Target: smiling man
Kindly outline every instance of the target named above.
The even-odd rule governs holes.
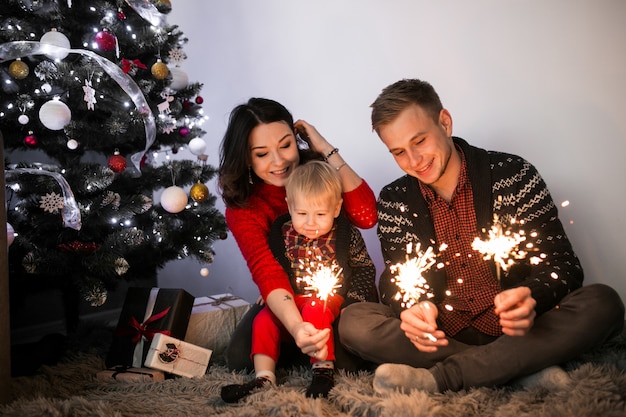
[[[534,166],[519,156],[477,148],[452,134],[452,116],[443,106],[437,93],[429,83],[414,79],[405,79],[386,87],[372,105],[372,126],[406,175],[382,188],[378,201],[378,234],[386,266],[378,284],[382,304],[362,303],[349,306],[342,314],[339,331],[343,345],[363,358],[379,364],[374,377],[374,389],[380,393],[417,389],[432,392],[455,391],[483,386],[496,386],[516,381],[524,385],[542,385],[549,388],[566,389],[571,379],[558,365],[604,342],[621,331],[624,321],[624,306],[615,290],[601,283],[582,287],[583,270],[559,219],[557,210],[546,185]],[[407,261],[407,247],[415,247],[447,247],[439,255],[441,268],[432,267],[423,274],[427,282],[425,296],[405,306],[390,267]],[[524,235],[535,253],[517,261],[500,274],[496,274],[496,264],[472,248],[475,238],[487,239],[487,232],[495,225]]]

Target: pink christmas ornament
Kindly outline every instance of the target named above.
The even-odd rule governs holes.
[[[164,209],[170,213],[179,213],[184,209],[188,202],[188,196],[184,189],[180,187],[176,186],[171,186],[166,188],[161,195],[161,205]]]

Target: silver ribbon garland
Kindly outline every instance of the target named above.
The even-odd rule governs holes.
[[[140,175],[141,171],[140,165],[142,158],[155,141],[156,135],[156,125],[155,120],[148,103],[140,89],[133,79],[122,71],[116,64],[97,54],[92,51],[79,49],[69,49],[50,44],[33,41],[15,41],[0,44],[0,63],[8,60],[12,60],[26,56],[44,54],[44,55],[53,54],[73,53],[89,57],[98,63],[112,79],[116,81],[123,90],[131,99],[139,112],[145,115],[144,119],[144,123],[146,138],[146,144],[144,150],[131,155],[130,159]]]
[[[75,199],[72,191],[69,185],[63,176],[58,173],[40,169],[26,168],[14,168],[16,169],[5,170],[5,177],[7,180],[17,175],[22,173],[38,175],[47,175],[52,177],[57,181],[61,188],[64,203],[61,213],[64,227],[68,227],[76,230],[80,230],[82,224],[80,211]]]
[[[165,22],[165,16],[161,13],[158,10],[149,0],[125,0],[126,3],[145,20],[152,24],[154,26],[161,27]]]

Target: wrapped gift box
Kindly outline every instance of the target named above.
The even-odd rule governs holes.
[[[157,333],[154,337],[150,346],[144,365],[151,368],[157,369],[174,374],[187,377],[200,377],[205,374],[212,354],[211,350],[188,343],[172,337]]]
[[[249,303],[242,299],[231,294],[227,293],[205,297],[199,297],[195,299],[184,341],[192,344],[210,349],[216,357],[224,354],[234,330],[241,319],[251,307]]]
[[[194,300],[192,295],[181,289],[167,289],[130,287],[127,293],[108,355],[105,362],[108,369],[120,366],[139,368],[143,366],[151,341],[155,334],[163,333],[176,338],[183,339],[185,335]]]
[[[147,368],[133,368],[119,367],[117,368],[104,370],[97,373],[96,376],[99,381],[107,382],[115,380],[117,381],[132,382],[151,382],[164,381],[165,375],[163,371]]]

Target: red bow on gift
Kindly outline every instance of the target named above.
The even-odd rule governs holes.
[[[136,68],[146,69],[147,68],[139,59],[135,59],[131,61],[124,58],[122,58],[122,68],[123,72],[127,74],[132,70]]]
[[[148,340],[152,340],[155,334],[159,333],[170,336],[171,334],[170,330],[149,329],[146,327],[150,324],[166,316],[172,307],[167,307],[166,309],[159,313],[153,315],[142,323],[139,323],[133,315],[129,321],[129,327],[120,330],[116,332],[116,336],[132,336],[132,344],[137,344],[143,336]]]

